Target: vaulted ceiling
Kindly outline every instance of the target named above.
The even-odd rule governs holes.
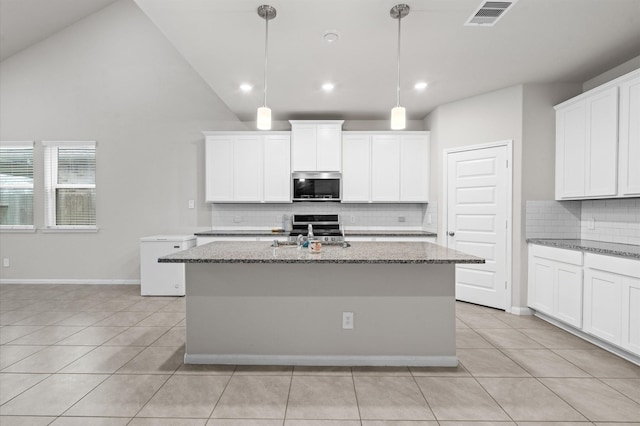
[[[640,0],[518,0],[494,27],[472,27],[463,25],[480,4],[480,0],[407,0],[412,12],[402,21],[401,100],[409,119],[422,119],[437,105],[521,83],[582,82],[640,54]],[[269,23],[268,103],[276,120],[308,118],[387,119],[396,99],[396,62],[397,22],[388,15],[397,0],[274,0],[269,3],[277,9],[277,17]],[[244,121],[254,121],[256,108],[262,104],[265,21],[255,11],[261,3],[247,0],[133,0],[235,114]],[[36,27],[63,27],[108,4],[113,0],[0,0],[3,11],[21,16],[20,22],[2,12],[2,58],[21,48],[14,35],[22,33],[21,40],[36,40],[51,30],[38,32],[27,20],[30,14],[40,20]],[[328,31],[337,32],[339,39],[328,44],[322,36]],[[331,93],[322,92],[321,85],[326,82],[335,83],[335,89]],[[420,80],[429,83],[427,90],[417,91],[412,87]],[[254,85],[252,92],[244,93],[238,88],[242,82]]]

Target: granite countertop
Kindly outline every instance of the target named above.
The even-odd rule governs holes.
[[[567,249],[579,250],[593,253],[640,259],[640,245],[635,245],[596,241],[592,240],[572,239],[537,239],[527,239],[528,244],[529,243]]]
[[[308,248],[298,249],[296,245],[283,244],[278,247],[271,247],[268,242],[214,242],[163,257],[159,259],[159,263],[373,263],[442,264],[465,263],[485,263],[484,259],[446,248],[447,247],[425,242],[353,242],[349,248],[344,248],[340,245],[323,245],[320,253],[311,253]]]
[[[349,236],[356,237],[374,237],[378,236],[383,237],[437,237],[436,233],[424,231],[400,230],[345,230],[346,238],[348,240]],[[216,230],[204,231],[195,233],[196,236],[206,237],[207,236],[220,236],[224,237],[243,236],[253,236],[257,237],[272,236],[289,236],[289,232],[274,232],[268,229],[262,230],[259,229],[255,230]]]

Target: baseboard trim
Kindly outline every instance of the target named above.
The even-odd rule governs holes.
[[[512,306],[510,310],[510,313],[516,315],[524,316],[533,315],[533,312],[530,308],[526,307]]]
[[[5,284],[23,284],[46,285],[64,284],[81,285],[140,285],[140,280],[112,279],[0,279],[0,285]]]
[[[400,366],[423,367],[455,367],[459,364],[457,356],[375,356],[319,355],[258,355],[236,354],[190,354],[186,353],[184,357],[185,364],[220,364],[243,365],[287,365],[310,366]]]
[[[535,316],[576,336],[616,355],[628,361],[640,366],[640,356],[636,355],[616,346],[602,340],[555,319],[545,314],[535,311]]]

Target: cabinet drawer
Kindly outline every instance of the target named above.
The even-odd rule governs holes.
[[[544,258],[559,262],[571,264],[579,266],[583,264],[583,254],[581,251],[571,250],[532,244],[529,245],[532,255],[536,257]]]
[[[640,278],[640,260],[636,260],[623,258],[612,256],[594,254],[590,253],[585,253],[585,266],[589,268],[594,269],[612,272],[617,274]]]

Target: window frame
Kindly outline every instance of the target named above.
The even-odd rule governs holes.
[[[34,141],[0,141],[0,148],[7,149],[31,149],[31,155],[32,167],[34,164]],[[0,224],[0,232],[35,232],[36,229],[34,224],[35,220],[33,213],[32,216],[31,225],[4,225]],[[35,198],[34,195],[35,187],[34,183],[35,167],[33,167],[31,184],[22,184],[4,185],[0,184],[0,188],[5,189],[32,189],[32,208],[33,210]]]
[[[92,184],[58,184],[58,148],[91,148],[96,149],[97,145],[96,141],[41,141],[44,148],[44,211],[44,225],[42,232],[98,232],[97,219],[97,198],[96,201],[96,225],[57,225],[56,200],[56,193],[57,189],[96,189],[96,183]],[[96,170],[97,168],[97,158],[96,160]]]

